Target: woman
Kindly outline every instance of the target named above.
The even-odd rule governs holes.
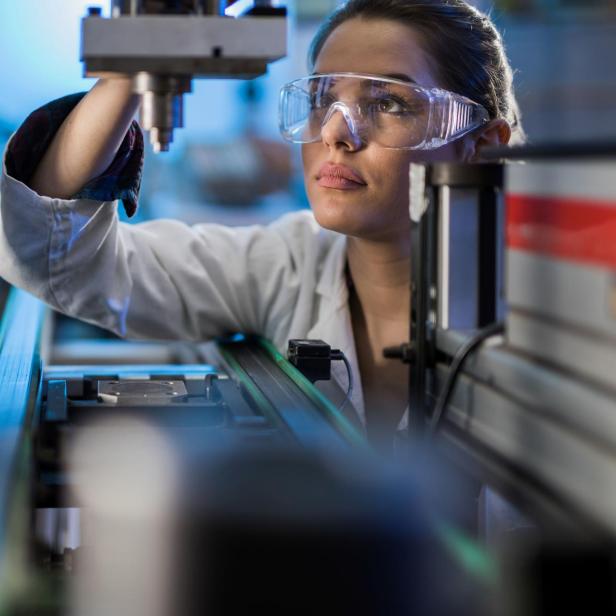
[[[406,403],[406,372],[403,366],[383,360],[381,350],[408,338],[409,274],[408,164],[414,161],[479,160],[483,146],[508,143],[517,124],[511,72],[499,35],[490,20],[461,0],[350,0],[324,23],[315,38],[310,54],[313,76],[286,86],[281,109],[281,128],[286,139],[302,143],[305,184],[313,213],[292,213],[268,227],[232,229],[210,224],[190,228],[176,221],[155,221],[137,225],[119,224],[111,201],[121,197],[130,214],[138,191],[142,153],[141,134],[130,124],[138,103],[125,80],[100,81],[84,99],[69,98],[35,113],[8,145],[2,185],[1,275],[61,310],[130,337],[200,340],[237,330],[262,334],[284,350],[288,338],[321,338],[347,353],[358,383],[352,403],[375,443],[389,440],[403,419]],[[35,123],[47,126],[33,148],[30,138]],[[345,388],[345,374],[333,374]]]

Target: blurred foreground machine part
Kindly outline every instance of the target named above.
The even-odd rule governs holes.
[[[86,76],[105,77],[124,74],[133,78],[133,90],[142,97],[140,121],[144,129],[148,130],[154,151],[167,151],[173,139],[173,130],[183,126],[183,95],[191,91],[191,81],[195,77],[250,79],[266,73],[268,64],[286,55],[286,8],[272,6],[268,1],[255,2],[245,12],[235,16],[234,7],[247,3],[236,2],[227,7],[225,2],[213,0],[113,0],[111,18],[102,17],[100,9],[93,7],[82,23],[81,58]]]
[[[309,615],[333,611],[341,616],[394,614],[449,615],[462,604],[465,616],[481,614],[487,581],[467,564],[469,549],[489,573],[491,562],[479,547],[458,545],[465,541],[453,527],[460,484],[417,456],[414,473],[400,473],[376,458],[360,435],[327,399],[267,342],[238,336],[215,346],[216,364],[53,365],[53,314],[34,298],[12,288],[5,305],[0,334],[0,497],[0,611],[7,614],[152,616],[255,613]],[[441,577],[447,578],[448,593],[441,592]],[[439,519],[446,513],[450,529]],[[444,508],[435,503],[440,500],[451,504]]]
[[[413,288],[410,342],[404,350],[411,363],[411,434],[425,433],[486,485],[480,502],[481,528],[489,544],[516,553],[505,589],[505,614],[551,614],[563,609],[612,614],[616,608],[616,375],[616,143],[611,147],[530,147],[494,152],[494,160],[505,155],[510,161],[470,166],[455,164],[413,165],[411,203]],[[495,331],[494,322],[501,323],[502,336],[493,335],[479,345],[479,333]],[[476,348],[465,357],[461,354],[477,342]]]

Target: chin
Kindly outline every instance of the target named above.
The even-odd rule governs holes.
[[[333,231],[349,236],[365,239],[370,239],[375,240],[391,234],[385,228],[383,217],[379,216],[358,215],[358,205],[354,204],[352,208],[342,207],[338,205],[326,204],[319,204],[312,207],[316,220],[321,227]]]
[[[380,200],[376,202],[367,195],[343,192],[339,193],[331,191],[324,192],[319,186],[308,191],[308,198],[316,220],[323,228],[347,235],[368,240],[386,240],[398,237],[401,231],[411,224],[408,218],[408,206],[404,205],[392,212],[391,200]]]
[[[353,200],[342,199],[334,197],[325,197],[322,195],[309,195],[312,210],[319,225],[327,229],[348,235],[355,235],[361,232],[362,228],[367,226],[363,216],[359,215],[361,204]]]
[[[345,217],[322,212],[324,211],[318,209],[314,210],[315,218],[319,225],[324,228],[333,231],[346,235],[353,235],[351,236],[361,235],[361,225],[358,225],[356,221],[350,221]]]

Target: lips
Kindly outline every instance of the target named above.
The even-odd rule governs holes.
[[[345,165],[327,162],[321,166],[317,176],[317,181],[320,186],[328,188],[332,188],[342,190],[352,190],[361,188],[366,186],[366,183],[358,172],[351,168]]]

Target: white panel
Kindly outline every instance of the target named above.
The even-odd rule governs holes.
[[[616,309],[614,297],[616,290],[616,274],[606,269],[590,266],[583,266],[522,251],[508,249],[506,255],[506,293],[508,305],[513,308],[537,313],[547,317],[564,321],[569,325],[583,327],[600,335],[607,335],[616,340]]]
[[[616,208],[616,160],[596,161],[577,161],[571,162],[547,162],[511,163],[506,166],[505,186],[507,194],[511,193],[541,197],[566,197],[580,199],[608,201]]]
[[[597,383],[616,391],[616,341],[605,338],[595,337],[574,328],[562,327],[551,322],[534,318],[527,314],[511,311],[507,316],[506,327],[508,344],[512,347],[577,374],[590,382]]]

